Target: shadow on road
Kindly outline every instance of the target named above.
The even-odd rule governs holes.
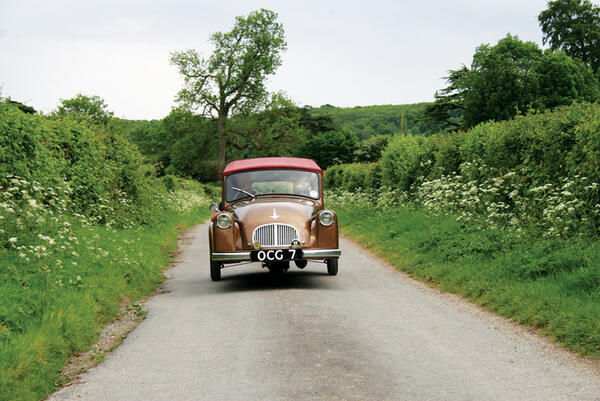
[[[305,290],[316,289],[331,289],[336,288],[335,283],[336,278],[328,275],[327,272],[307,271],[289,271],[281,276],[277,276],[270,274],[265,268],[264,270],[250,273],[239,273],[223,271],[222,280],[213,284],[220,287],[218,292],[234,292],[253,291],[282,290],[301,289]]]

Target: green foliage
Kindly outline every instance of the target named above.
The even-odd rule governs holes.
[[[600,98],[600,85],[598,80],[591,70],[580,61],[569,57],[564,53],[560,51],[551,52],[547,50],[540,61],[536,71],[540,75],[539,84],[539,90],[538,95],[540,104],[545,108],[554,108],[558,106],[571,104],[573,100],[580,100],[593,102]]]
[[[307,121],[306,111],[295,106],[292,101],[288,99],[282,94],[278,93],[273,95],[264,109],[250,114],[239,115],[231,119],[229,124],[230,144],[229,157],[233,159],[256,157],[291,156],[296,153],[298,148],[305,138],[312,133],[303,126]]]
[[[324,187],[327,189],[341,189],[341,185],[343,177],[343,171],[345,165],[339,164],[338,165],[334,165],[328,168],[324,172]]]
[[[448,76],[444,77],[448,85],[446,88],[441,89],[434,94],[435,102],[427,104],[420,120],[439,125],[441,130],[447,131],[461,128],[463,125],[464,99],[468,85],[466,81],[470,71],[464,64],[459,70],[450,70]]]
[[[426,108],[424,119],[439,121],[451,128],[472,127],[482,122],[492,120],[507,120],[531,110],[541,111],[563,105],[568,105],[575,101],[594,101],[600,98],[600,83],[590,67],[579,61],[571,58],[559,51],[548,50],[543,53],[536,43],[520,41],[517,37],[509,35],[494,46],[486,44],[479,46],[476,51],[470,69],[464,66],[458,70],[451,71],[447,81],[450,85],[436,94],[436,102]],[[456,117],[462,115],[462,121]]]
[[[2,151],[0,157],[0,187],[6,188],[10,186],[10,178],[14,176],[43,185],[67,184],[71,189],[70,198],[74,212],[87,213],[98,208],[99,204],[109,205],[118,210],[128,208],[126,213],[138,216],[140,223],[144,218],[144,213],[152,201],[149,180],[146,176],[141,156],[135,147],[128,141],[123,133],[116,130],[111,124],[90,124],[70,116],[50,118],[38,115],[25,114],[9,104],[0,104],[0,147]],[[131,205],[121,203],[124,193]]]
[[[562,50],[569,56],[583,61],[591,66],[596,71],[600,70],[600,7],[587,0],[555,0],[548,2],[548,8],[539,14],[538,20],[544,34],[543,43],[549,43],[551,49]]]
[[[126,121],[125,123],[129,128],[129,140],[136,144],[141,152],[154,162],[163,158],[173,141],[169,137],[171,133],[165,130],[163,126],[164,119],[159,121],[155,120],[147,121]],[[173,109],[170,114],[165,119],[174,113]]]
[[[358,144],[354,153],[354,162],[375,162],[381,159],[382,153],[389,141],[390,137],[382,135],[375,135],[359,143]]]
[[[88,119],[96,123],[107,124],[113,118],[113,114],[108,108],[104,100],[97,96],[86,96],[78,93],[74,98],[61,100],[61,105],[59,106],[54,114],[61,117],[70,116],[79,120],[84,120]]]
[[[162,164],[166,173],[175,174],[205,182],[213,180],[217,175],[216,161],[209,155],[213,155],[216,148],[214,134],[214,121],[208,120],[185,111],[174,110],[160,123],[160,131],[163,135],[161,141],[163,148],[158,159]]]
[[[380,163],[353,163],[347,164],[334,165],[326,170],[324,176],[324,186],[328,189],[350,191],[350,192],[364,190],[378,190],[381,186],[381,178],[382,172]]]
[[[482,45],[478,47],[473,57],[473,61],[467,79],[467,88],[464,101],[464,120],[467,127],[471,127],[482,121],[495,120],[506,120],[516,115],[519,111],[523,112],[532,107],[538,108],[542,106],[538,101],[536,97],[538,77],[535,71],[536,63],[542,56],[542,52],[534,42],[522,42],[516,37],[509,35],[494,46]]]
[[[297,154],[316,161],[319,166],[324,169],[332,165],[342,163],[347,163],[352,161],[354,152],[356,148],[356,137],[350,132],[343,129],[338,131],[330,131],[317,134],[306,140],[299,148]]]
[[[136,143],[146,158],[158,167],[159,174],[173,174],[206,182],[213,181],[220,172],[217,162],[213,157],[218,143],[215,137],[217,121],[196,115],[189,111],[180,109],[173,109],[169,115],[160,121],[130,121],[121,123],[130,130],[130,140]],[[256,157],[285,156],[310,157],[304,150],[313,151],[306,142],[310,140],[317,141],[324,138],[314,138],[337,130],[330,116],[315,116],[306,108],[299,108],[280,94],[275,94],[263,110],[248,114],[240,114],[230,118],[228,129],[230,140],[227,160],[233,160]],[[342,152],[338,160],[351,161],[354,141],[348,133],[344,133],[341,138]],[[380,150],[386,140],[376,139],[365,150],[374,154]],[[330,164],[337,155],[332,152],[330,161],[326,161],[326,165]],[[344,134],[350,140],[345,143]]]
[[[524,178],[534,185],[540,185],[549,182],[555,183],[562,176],[572,177],[578,174],[589,178],[597,176],[596,162],[581,165],[579,162],[588,158],[594,158],[600,155],[587,147],[595,140],[596,133],[591,128],[600,120],[600,104],[581,103],[558,109],[554,112],[548,112],[526,116],[520,116],[511,121],[499,123],[486,123],[478,126],[467,134],[461,150],[463,160],[475,162],[492,167],[494,172],[522,171]]]
[[[456,132],[448,135],[440,134],[430,139],[435,145],[432,168],[428,178],[438,178],[445,175],[450,175],[460,170],[460,167],[463,162],[463,156],[461,152],[461,148],[467,135],[463,132]]]
[[[178,109],[173,109],[168,116],[159,121],[143,122],[132,127],[131,140],[136,143],[149,160],[159,167],[159,174],[174,174],[206,182],[214,180],[218,173],[216,163],[213,156],[216,149],[216,142],[214,135],[216,128],[215,121],[194,114],[189,111]]]
[[[600,182],[600,142],[597,135],[600,123],[600,105],[589,103],[576,103],[571,106],[561,107],[551,112],[535,113],[525,116],[519,116],[509,121],[484,123],[466,132],[418,136],[410,135],[394,137],[384,151],[381,162],[383,185],[405,191],[410,190],[412,184],[428,179],[434,179],[460,172],[467,173],[469,179],[486,179],[495,177],[501,173],[516,172],[526,185],[536,186],[548,183],[558,184],[562,178],[579,176],[595,182]],[[471,163],[474,167],[468,171],[460,170],[463,163]]]
[[[382,171],[382,179],[383,185],[406,191],[415,183],[418,177],[427,176],[433,159],[433,141],[424,136],[405,135],[394,137],[384,152],[381,159]]]
[[[329,105],[324,105],[317,108],[310,108],[311,115],[320,116],[330,116],[334,123],[354,133],[359,140],[365,140],[375,135],[386,135],[390,136],[395,134],[402,133],[402,120],[404,114],[404,133],[421,134],[428,134],[440,130],[442,126],[436,121],[427,121],[420,118],[428,103],[416,103],[418,104],[396,105],[358,106],[351,108],[342,108]]]
[[[37,124],[38,118],[23,113],[15,106],[2,102],[0,106],[0,179],[12,174],[24,177],[33,172],[37,172],[42,179],[52,172],[53,165],[48,162],[51,156],[47,148],[43,147],[43,139],[45,134],[41,126]]]
[[[25,113],[30,114],[36,114],[37,112],[33,107],[29,106],[26,105],[20,102],[12,100],[9,98],[5,100],[5,101],[15,106],[20,110]],[[2,98],[0,95],[0,100],[2,100]]]
[[[203,58],[193,49],[172,53],[171,61],[183,76],[185,85],[178,95],[178,101],[189,108],[201,107],[204,115],[219,114],[223,113],[227,115],[231,109],[246,112],[253,110],[264,101],[267,95],[265,84],[266,77],[274,72],[281,64],[281,53],[287,48],[282,24],[277,22],[277,13],[264,9],[250,12],[246,17],[238,16],[232,30],[226,33],[216,32],[209,37],[215,51],[207,59]]]

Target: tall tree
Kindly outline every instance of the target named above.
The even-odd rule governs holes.
[[[569,56],[583,61],[592,67],[597,73],[600,69],[600,7],[593,4],[588,0],[556,0],[548,2],[548,8],[538,15],[538,20],[544,34],[543,43],[549,43],[552,50],[562,50]]]
[[[464,101],[464,120],[467,127],[473,126],[483,121],[492,120],[505,120],[513,117],[520,112],[526,112],[530,107],[540,108],[537,98],[537,79],[536,66],[543,53],[536,43],[530,42],[524,42],[509,34],[493,46],[486,44],[479,46],[474,54],[470,72],[467,80],[468,89],[465,94]]]
[[[426,121],[440,123],[439,128],[443,130],[455,130],[463,128],[464,99],[466,91],[468,87],[467,80],[470,71],[464,64],[460,69],[454,70],[449,70],[449,75],[444,77],[448,86],[438,91],[434,94],[435,102],[428,104],[425,109],[420,119]]]
[[[254,110],[267,99],[266,80],[281,64],[281,54],[287,47],[282,24],[277,22],[277,14],[269,10],[263,9],[251,12],[247,17],[237,17],[233,29],[227,33],[217,32],[212,34],[209,39],[215,48],[209,58],[202,58],[194,49],[171,53],[171,63],[175,65],[184,78],[184,88],[178,93],[177,101],[185,107],[202,110],[200,114],[218,119],[217,130],[218,135],[217,158],[218,166],[221,171],[225,167],[227,145],[235,141],[227,131],[227,121],[229,116],[236,113],[246,113]]]
[[[548,50],[544,52],[534,42],[523,42],[515,36],[508,35],[493,46],[486,44],[479,46],[474,54],[471,66],[452,71],[447,81],[450,85],[437,93],[435,102],[426,109],[425,117],[447,123],[453,112],[463,112],[463,128],[469,128],[481,122],[489,120],[505,120],[532,109],[542,110],[568,104],[576,100],[594,101],[600,98],[600,85],[590,66],[578,60],[573,59],[561,51]]]

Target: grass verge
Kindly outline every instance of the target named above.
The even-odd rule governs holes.
[[[3,252],[0,273],[0,313],[3,323],[0,329],[0,400],[32,400],[42,398],[61,385],[60,372],[70,357],[87,349],[96,341],[103,325],[117,317],[121,302],[127,298],[133,302],[152,292],[164,278],[162,272],[169,262],[171,252],[176,249],[178,233],[191,226],[200,223],[208,217],[208,209],[204,205],[176,213],[165,213],[154,224],[125,229],[115,229],[104,226],[73,226],[70,234],[73,238],[72,247],[65,251],[52,253],[42,260],[26,264],[16,252]]]
[[[600,240],[579,238],[563,239],[513,233],[499,229],[478,230],[460,223],[454,216],[438,216],[426,210],[401,206],[378,212],[362,208],[348,206],[335,208],[340,220],[343,233],[374,252],[395,267],[420,280],[431,283],[446,291],[460,294],[478,304],[553,338],[573,351],[595,358],[600,358]]]

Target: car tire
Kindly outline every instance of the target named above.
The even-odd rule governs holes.
[[[332,258],[334,259],[328,259],[327,262],[327,270],[329,275],[333,276],[337,275],[338,271],[338,259],[336,258]]]
[[[210,264],[210,272],[211,280],[214,281],[219,281],[221,278],[221,273],[222,263],[218,262],[211,261]]]

